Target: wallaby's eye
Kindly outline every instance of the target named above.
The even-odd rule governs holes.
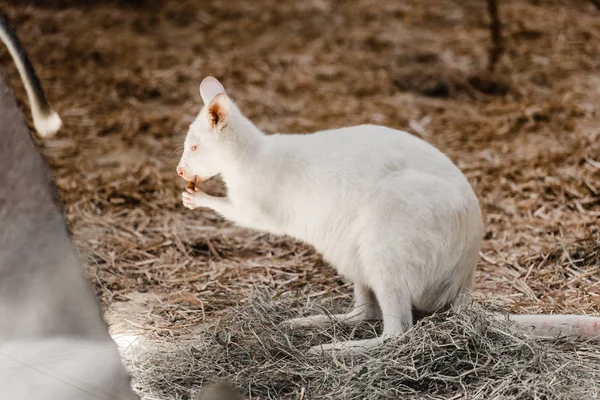
[[[196,151],[198,146],[197,145],[193,145],[191,148],[191,151]]]

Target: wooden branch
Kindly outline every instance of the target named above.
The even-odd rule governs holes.
[[[490,18],[490,26],[491,46],[489,52],[488,65],[488,69],[491,73],[494,70],[497,63],[504,50],[502,42],[501,24],[499,14],[497,0],[487,0],[488,10]],[[600,1],[600,0],[590,0],[593,1]]]

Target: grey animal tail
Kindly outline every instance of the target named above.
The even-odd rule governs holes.
[[[26,90],[31,109],[35,129],[41,137],[49,137],[56,133],[63,124],[58,114],[50,107],[38,77],[22,44],[16,33],[11,26],[6,16],[0,10],[0,38],[6,46],[18,70]]]

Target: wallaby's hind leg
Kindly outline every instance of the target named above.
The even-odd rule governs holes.
[[[292,319],[284,321],[281,324],[288,327],[325,327],[340,322],[348,323],[359,322],[365,320],[375,320],[380,318],[380,313],[376,297],[368,287],[356,282],[354,285],[354,307],[350,312],[343,314],[317,315]]]
[[[406,293],[400,293],[390,286],[388,282],[382,282],[381,287],[377,288],[375,292],[380,306],[384,325],[382,335],[376,338],[333,343],[314,346],[309,350],[309,354],[316,354],[330,350],[351,351],[361,351],[376,347],[383,343],[387,339],[399,336],[412,326],[412,308],[410,296]]]

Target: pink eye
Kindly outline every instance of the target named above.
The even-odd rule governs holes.
[[[191,151],[196,151],[198,146],[197,145],[193,145],[191,148]]]

